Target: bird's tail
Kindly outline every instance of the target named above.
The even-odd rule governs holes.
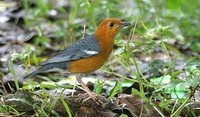
[[[24,77],[24,80],[28,79],[42,72],[43,72],[41,68],[37,70],[31,73],[30,73]]]
[[[28,79],[38,74],[51,69],[54,68],[56,68],[67,69],[66,64],[67,63],[60,62],[62,63],[57,63],[47,64],[43,66],[37,70],[29,74],[24,77],[24,80]]]
[[[35,71],[33,71],[33,72],[29,74],[24,77],[24,80],[28,79],[38,74],[51,69],[54,67],[50,64],[48,65],[43,66]]]

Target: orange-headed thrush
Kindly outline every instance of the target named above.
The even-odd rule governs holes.
[[[54,68],[58,68],[63,69],[75,74],[86,74],[94,71],[98,69],[105,63],[112,51],[114,43],[114,38],[120,29],[126,26],[130,25],[130,23],[124,22],[119,19],[115,18],[107,18],[101,22],[94,33],[90,35],[86,34],[84,38],[75,43],[61,51],[51,58],[41,63],[41,67],[37,70],[29,74],[24,77],[26,79],[32,77],[37,74]],[[83,84],[81,78],[77,78],[78,81],[89,95],[90,96],[94,99],[94,97],[88,90],[87,86]]]

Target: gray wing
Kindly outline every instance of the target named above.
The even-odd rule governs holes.
[[[82,39],[76,43],[66,48],[58,53],[54,56],[48,60],[45,61],[41,63],[42,66],[48,64],[53,63],[66,62],[70,61],[77,60],[90,57],[95,55],[99,53],[100,51],[99,43],[98,42],[94,35],[88,35],[88,33],[85,37],[85,38]]]

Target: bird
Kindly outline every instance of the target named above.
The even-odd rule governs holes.
[[[39,68],[37,70],[30,73],[24,77],[24,79],[28,79],[38,74],[52,69],[57,68],[69,71],[71,73],[76,75],[76,78],[79,83],[82,87],[83,89],[89,96],[91,98],[96,101],[96,98],[92,93],[88,87],[83,83],[82,79],[82,75],[87,74],[88,74],[97,70],[98,69],[106,62],[110,55],[113,49],[114,43],[114,39],[117,34],[123,27],[131,25],[130,23],[123,21],[118,18],[108,18],[106,19],[105,19],[99,24],[97,28],[93,34],[85,34],[85,36],[81,39],[75,43],[62,50],[49,59],[41,63]]]

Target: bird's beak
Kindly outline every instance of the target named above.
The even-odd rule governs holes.
[[[123,27],[132,25],[130,23],[126,22],[122,22],[120,26]]]

